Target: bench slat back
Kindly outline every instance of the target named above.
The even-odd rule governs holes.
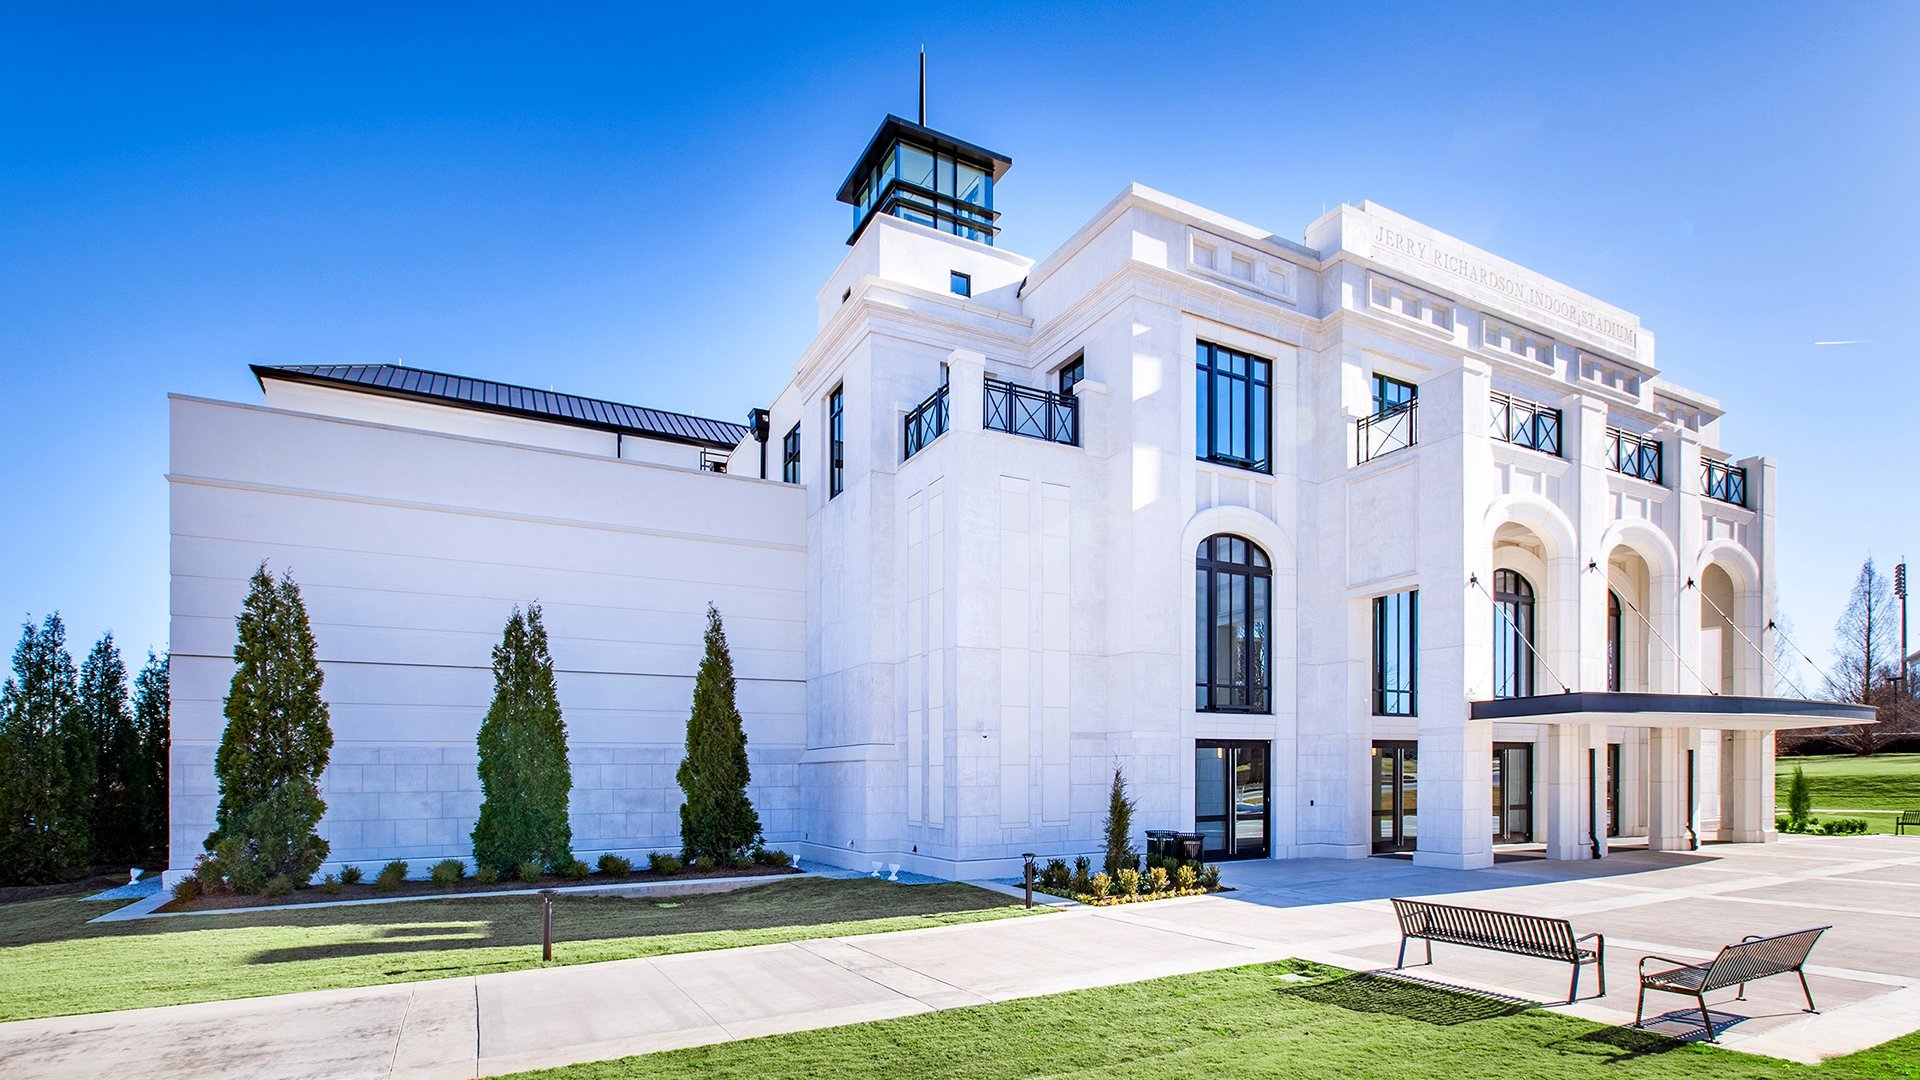
[[[1725,946],[1710,965],[1703,981],[1702,992],[1712,991],[1743,982],[1796,970],[1804,964],[1815,943],[1829,926],[1805,930]]]
[[[1466,945],[1476,945],[1541,957],[1573,961],[1578,951],[1570,921],[1565,919],[1400,899],[1392,899],[1405,936]]]

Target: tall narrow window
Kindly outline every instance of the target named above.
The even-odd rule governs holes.
[[[1269,448],[1271,411],[1270,361],[1201,341],[1196,348],[1197,456],[1201,459],[1264,472],[1270,470]]]
[[[1271,568],[1266,554],[1254,544],[1238,536],[1216,535],[1199,545],[1196,562],[1196,707],[1201,711],[1270,712],[1269,644]]]
[[[797,422],[790,431],[784,436],[782,446],[782,477],[785,482],[796,484],[801,483],[800,472],[801,455],[800,426]]]
[[[1511,570],[1502,569],[1496,572],[1494,578],[1494,698],[1528,697],[1534,695],[1534,614],[1535,600],[1533,587],[1523,576]]]
[[[1373,672],[1374,714],[1385,716],[1416,716],[1417,668],[1417,589],[1377,597],[1373,602]]]
[[[844,414],[843,387],[837,387],[830,393],[828,413],[829,421],[828,459],[829,487],[829,498],[835,497],[844,490]]]
[[[1075,386],[1084,378],[1085,368],[1083,357],[1076,357],[1059,370],[1058,380],[1060,394],[1071,394]]]
[[[1615,591],[1609,589],[1607,608],[1607,689],[1611,692],[1621,692],[1623,680],[1623,624],[1621,599]]]

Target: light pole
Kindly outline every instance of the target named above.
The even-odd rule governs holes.
[[[1895,567],[1894,582],[1894,592],[1900,603],[1900,652],[1898,681],[1899,695],[1896,700],[1895,721],[1903,720],[1909,698],[1910,688],[1908,681],[1907,599],[1907,565],[1904,559]]]

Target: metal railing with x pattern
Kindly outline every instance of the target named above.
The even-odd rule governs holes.
[[[1015,384],[987,377],[984,382],[984,407],[983,426],[987,429],[1068,445],[1079,445],[1077,397],[1070,393],[1059,393]]]

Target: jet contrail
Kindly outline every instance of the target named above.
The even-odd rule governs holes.
[[[1812,344],[1816,346],[1840,346],[1869,343],[1863,339],[1853,340],[1834,340],[1816,341]]]

